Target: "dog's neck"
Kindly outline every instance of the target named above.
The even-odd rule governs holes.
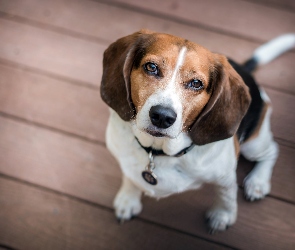
[[[165,154],[173,156],[185,148],[191,146],[192,142],[189,136],[185,132],[181,132],[176,138],[158,137],[155,137],[148,134],[138,129],[135,123],[131,123],[133,132],[135,136],[143,147],[151,147],[156,150],[162,150]]]

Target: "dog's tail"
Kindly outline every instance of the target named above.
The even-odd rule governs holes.
[[[289,34],[285,34],[273,39],[259,47],[255,50],[251,58],[246,61],[243,66],[246,71],[251,72],[255,70],[258,66],[266,64],[273,60],[280,55],[289,50],[293,48],[295,48],[295,34],[291,33]]]

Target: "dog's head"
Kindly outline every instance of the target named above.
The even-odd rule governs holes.
[[[248,108],[250,101],[248,89],[241,78],[231,66],[225,57],[211,52],[199,45],[175,36],[143,30],[122,38],[111,44],[104,54],[103,65],[103,73],[101,87],[101,95],[104,101],[125,121],[135,120],[137,128],[155,137],[163,137],[176,138],[180,132],[187,132],[195,144],[201,145],[231,137],[235,134],[240,123]]]

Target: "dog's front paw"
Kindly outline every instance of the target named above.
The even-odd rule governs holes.
[[[209,233],[212,234],[216,232],[217,231],[223,231],[227,229],[228,229],[228,227],[234,224],[236,220],[237,215],[237,211],[236,210],[230,211],[224,209],[218,208],[213,208],[207,212],[206,217],[209,228]]]
[[[129,220],[134,216],[138,215],[142,210],[142,205],[140,199],[141,198],[136,195],[132,193],[125,192],[120,191],[116,196],[114,202],[115,213],[117,218],[120,223],[122,223],[127,220]]]
[[[267,180],[263,180],[262,178],[258,178],[254,175],[250,176],[247,176],[244,181],[244,190],[245,198],[250,201],[258,200],[263,198],[269,193],[271,189],[271,185],[269,181]]]

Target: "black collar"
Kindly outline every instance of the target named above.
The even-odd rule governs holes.
[[[158,150],[154,149],[151,147],[144,147],[139,141],[137,137],[135,137],[140,146],[149,154],[151,151],[153,156],[169,156],[171,155],[167,155],[163,150]],[[185,154],[191,150],[191,149],[196,145],[192,143],[191,145],[178,152],[177,154],[171,156],[174,157],[179,157]]]

